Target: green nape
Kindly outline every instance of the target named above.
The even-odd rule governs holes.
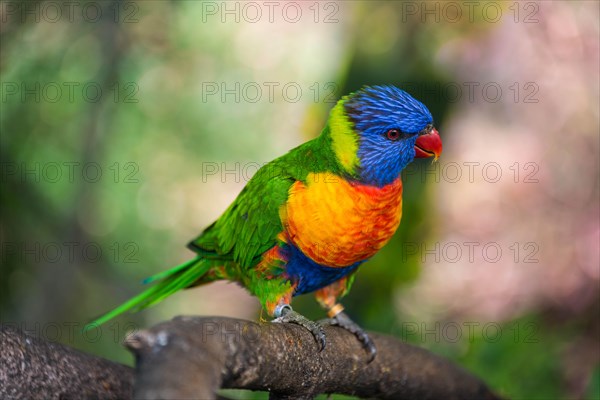
[[[331,147],[339,163],[348,174],[354,175],[360,164],[358,156],[359,138],[347,116],[343,105],[348,98],[347,96],[338,101],[331,111],[328,122],[329,130],[329,134],[332,140]]]
[[[211,263],[207,260],[199,258],[195,258],[177,266],[146,279],[144,283],[151,282],[162,279],[160,282],[127,301],[114,309],[85,325],[83,329],[85,331],[103,324],[108,321],[125,312],[131,310],[138,311],[153,305],[181,289],[187,288],[207,273],[211,267]]]

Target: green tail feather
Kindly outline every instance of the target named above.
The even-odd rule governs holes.
[[[131,310],[138,311],[157,303],[174,293],[189,286],[208,272],[211,266],[209,261],[204,259],[196,258],[146,279],[144,283],[152,282],[163,279],[160,282],[91,322],[85,325],[84,331],[100,325],[127,311]]]

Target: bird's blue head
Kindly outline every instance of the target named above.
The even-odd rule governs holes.
[[[364,88],[341,99],[331,112],[329,122],[334,152],[341,166],[349,173],[365,183],[381,187],[391,183],[398,178],[403,168],[416,157],[426,157],[433,156],[437,159],[442,149],[441,141],[437,132],[433,126],[433,118],[428,109],[420,102],[412,97],[408,93],[393,86],[374,86]]]

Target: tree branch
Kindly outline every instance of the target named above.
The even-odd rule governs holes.
[[[366,363],[366,353],[352,334],[335,327],[326,327],[328,346],[321,354],[311,334],[303,328],[288,324],[260,324],[236,319],[216,317],[180,317],[132,335],[127,339],[126,344],[135,354],[137,360],[136,379],[131,368],[27,335],[11,326],[1,326],[0,331],[1,360],[0,369],[0,398],[20,399],[75,398],[116,399],[140,398],[145,399],[219,399],[215,392],[220,388],[234,388],[270,391],[272,399],[310,399],[321,393],[338,393],[381,399],[446,399],[461,398],[498,399],[484,383],[455,365],[420,348],[408,345],[391,337],[370,333],[378,349],[377,358],[370,365]]]
[[[178,317],[132,335],[126,340],[126,345],[137,357],[137,376],[134,389],[134,397],[140,399],[188,398],[213,399],[218,388],[233,388],[270,391],[272,399],[309,399],[320,393],[338,393],[364,397],[387,399],[456,399],[461,398],[498,399],[483,382],[457,366],[420,348],[409,345],[387,336],[370,333],[378,349],[376,360],[368,365],[366,354],[354,336],[346,331],[335,327],[326,327],[327,347],[320,354],[314,339],[306,329],[290,324],[260,324],[236,319],[216,317]]]
[[[128,399],[132,397],[134,376],[132,368],[97,357],[83,353],[60,344],[50,342],[30,336],[15,328],[7,325],[1,325],[0,330],[0,398],[8,399]]]

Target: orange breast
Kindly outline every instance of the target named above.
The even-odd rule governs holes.
[[[302,182],[296,182],[290,190],[288,201],[281,211],[281,217],[289,240],[318,264],[334,267],[344,267],[366,259],[372,256],[387,243],[398,227],[401,218],[402,194],[402,184],[400,178],[389,185],[380,188],[352,183],[330,173],[308,174],[306,185]]]

